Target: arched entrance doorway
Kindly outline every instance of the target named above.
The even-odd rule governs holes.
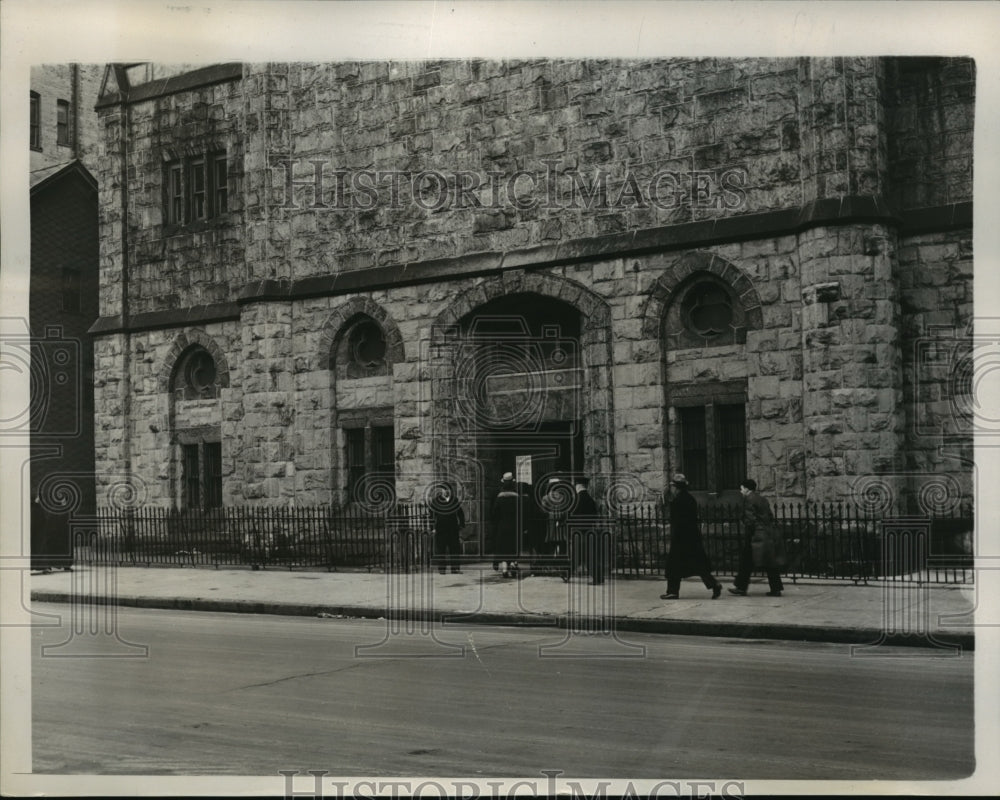
[[[455,353],[455,427],[460,440],[464,439],[487,484],[498,481],[503,473],[512,471],[519,482],[533,485],[554,474],[569,475],[584,472],[584,439],[583,354],[580,311],[560,300],[531,293],[518,293],[495,298],[462,317],[458,326]]]
[[[588,475],[597,493],[614,470],[610,308],[596,293],[571,279],[543,272],[513,271],[477,283],[458,295],[435,319],[420,375],[422,385],[430,389],[421,439],[429,444],[435,480],[447,479],[462,489],[468,519],[474,529],[487,519],[503,472],[512,471],[524,482],[538,483],[545,475],[576,472]]]

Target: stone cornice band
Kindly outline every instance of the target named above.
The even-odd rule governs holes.
[[[235,301],[130,315],[128,328],[124,327],[121,315],[102,317],[88,331],[95,336],[238,320],[242,305],[259,302],[290,301],[449,280],[501,274],[507,270],[543,268],[604,259],[636,256],[655,252],[706,247],[733,242],[797,234],[809,228],[851,224],[878,223],[897,227],[902,236],[972,227],[973,203],[968,201],[933,207],[910,209],[895,215],[882,197],[854,196],[813,201],[802,207],[672,225],[621,234],[576,240],[556,245],[537,246],[505,252],[489,252],[394,265],[372,267],[294,280],[259,280],[246,284]]]

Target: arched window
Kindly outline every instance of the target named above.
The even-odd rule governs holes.
[[[351,363],[357,368],[367,370],[385,367],[386,343],[382,329],[371,319],[361,319],[349,332],[348,352]]]
[[[386,507],[395,501],[395,442],[391,379],[393,355],[383,328],[371,315],[361,311],[347,319],[335,338],[330,367],[334,375],[337,410],[337,423],[342,449],[340,456],[341,478],[339,487],[348,503],[358,503],[367,508]]]
[[[726,333],[732,325],[735,315],[732,301],[728,292],[714,281],[704,279],[691,287],[682,300],[681,309],[681,318],[686,330],[706,339],[711,339]]]
[[[671,349],[720,346],[745,342],[747,326],[746,316],[742,303],[731,286],[711,273],[701,272],[694,275],[678,287],[666,315],[664,332],[667,346]]]
[[[672,451],[671,462],[686,475],[693,490],[714,493],[735,492],[746,473],[747,453],[747,421],[745,360],[741,354],[748,326],[746,310],[733,287],[713,272],[699,269],[681,282],[671,295],[664,321],[663,334],[665,351],[672,354],[667,369],[666,393],[671,431]]]
[[[182,508],[209,508],[222,506],[222,443],[217,417],[221,378],[215,359],[206,348],[199,344],[191,346],[181,353],[174,369],[171,389],[176,403],[174,409],[175,441],[179,448],[179,500]]]
[[[390,365],[388,355],[388,347],[385,334],[381,326],[373,319],[365,314],[358,314],[345,324],[339,337],[339,342],[334,350],[331,368],[337,371],[338,376],[342,378],[364,378],[390,374]]]
[[[219,385],[219,377],[215,362],[211,354],[204,348],[200,346],[194,346],[182,355],[175,372],[174,391],[179,392],[182,399],[209,399],[218,397]]]

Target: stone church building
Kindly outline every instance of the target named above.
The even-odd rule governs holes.
[[[683,471],[700,498],[730,497],[748,475],[775,501],[846,499],[867,507],[942,512],[973,494],[969,364],[973,307],[972,210],[975,68],[968,58],[847,58],[364,62],[109,66],[100,99],[100,315],[94,335],[97,471],[102,505],[133,486],[148,504],[163,506],[378,504],[390,497],[420,501],[436,481],[453,480],[470,504],[490,496],[504,471],[536,484],[554,475],[587,474],[604,503],[657,500],[672,473]]]

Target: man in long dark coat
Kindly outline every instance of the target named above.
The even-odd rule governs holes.
[[[755,565],[754,540],[758,535],[761,554],[757,566],[764,568],[769,584],[768,596],[780,597],[784,587],[780,575],[780,569],[784,560],[784,547],[783,542],[775,530],[773,514],[766,499],[757,492],[756,482],[749,478],[741,482],[740,490],[743,496],[743,518],[745,534],[744,546],[741,552],[739,568],[734,580],[734,586],[729,589],[732,594],[743,596],[747,594],[750,577]]]
[[[466,523],[463,509],[452,486],[445,483],[431,500],[431,507],[434,529],[434,556],[440,573],[445,574],[449,565],[452,573],[460,573],[459,558],[462,552],[460,532]]]
[[[671,480],[672,497],[670,501],[670,549],[666,565],[667,593],[660,595],[661,599],[678,599],[681,578],[698,574],[707,589],[712,590],[712,599],[718,599],[722,590],[722,585],[712,574],[710,563],[701,541],[697,501],[690,493],[686,477],[678,472]]]
[[[523,534],[524,526],[524,510],[521,493],[512,473],[508,472],[503,475],[500,489],[493,502],[491,513],[491,521],[493,525],[493,536],[492,549],[494,569],[502,570],[503,577],[516,576],[519,540]]]
[[[602,524],[597,505],[589,490],[589,479],[580,476],[575,482],[576,498],[568,519],[574,539],[582,543],[584,551],[583,556],[591,574],[591,585],[599,585],[604,583],[607,570],[607,551],[609,547],[609,533]]]

